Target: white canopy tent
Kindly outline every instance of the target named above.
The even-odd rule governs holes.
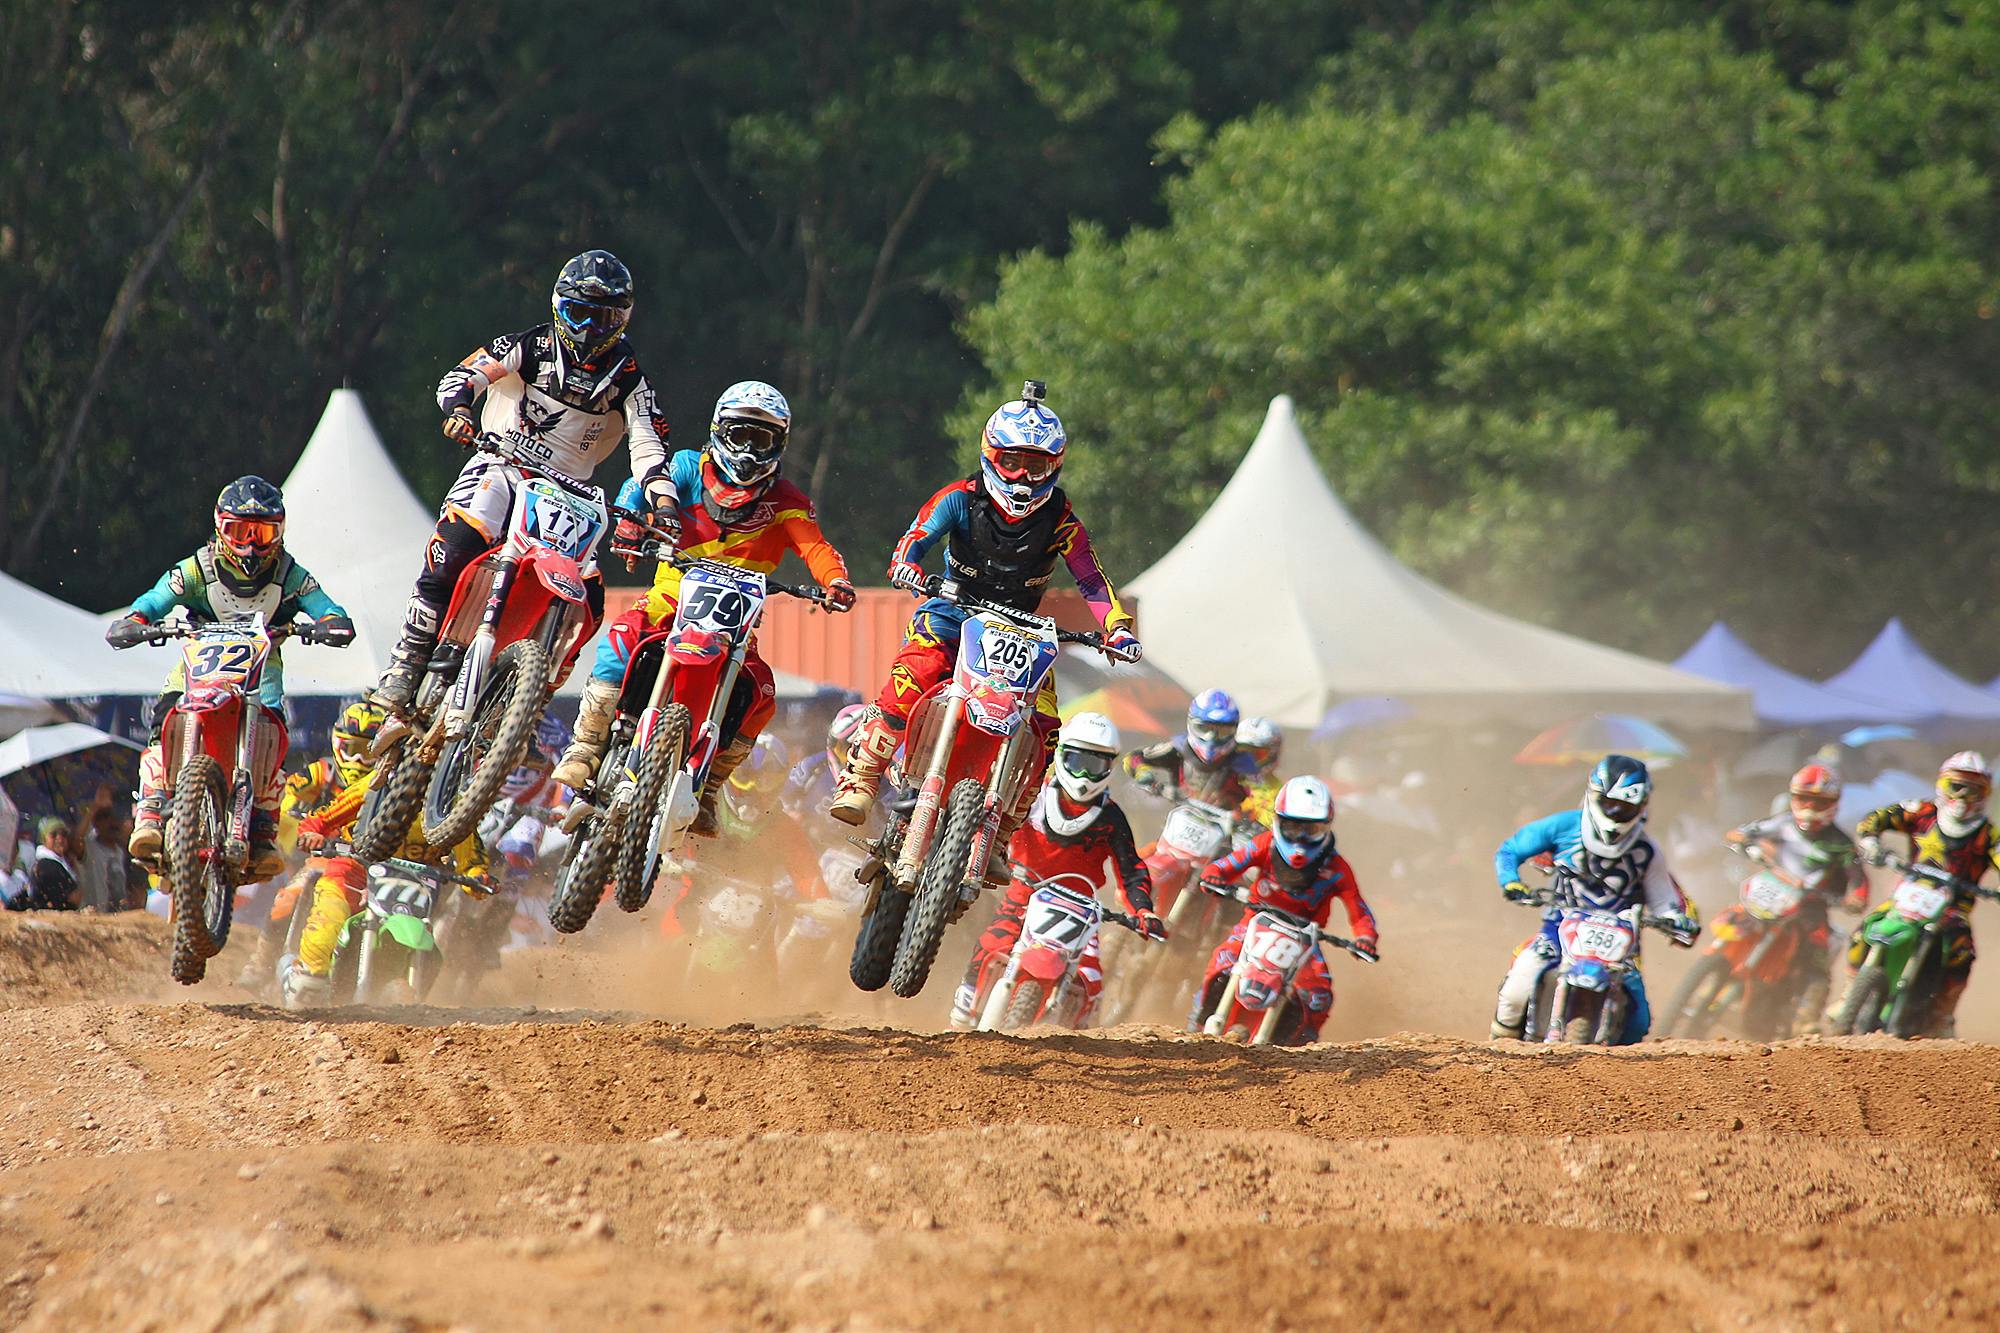
[[[1191,688],[1224,685],[1251,711],[1288,726],[1313,727],[1337,702],[1359,698],[1400,698],[1421,718],[1503,720],[1533,727],[1596,711],[1627,711],[1671,726],[1750,729],[1750,694],[1653,661],[1503,616],[1468,602],[1405,568],[1340,503],[1312,457],[1287,396],[1278,396],[1238,470],[1200,520],[1165,557],[1134,581],[1148,657]]]
[[[173,663],[157,653],[149,654],[143,650],[115,651],[105,642],[103,620],[0,572],[0,695],[35,700],[108,695],[145,695],[157,693]]]

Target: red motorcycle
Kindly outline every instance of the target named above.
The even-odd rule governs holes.
[[[149,628],[135,643],[183,639],[183,694],[162,722],[161,749],[171,801],[165,832],[162,884],[173,904],[174,931],[170,957],[170,975],[183,984],[194,984],[205,976],[206,960],[223,950],[232,923],[235,895],[249,864],[254,799],[274,779],[288,748],[287,730],[282,716],[256,699],[271,652],[289,634],[305,642],[345,646],[348,637],[325,634],[317,625],[269,626],[261,615],[217,622],[173,621]]]
[[[981,971],[973,1010],[980,1031],[1013,1031],[1044,1022],[1075,1029],[1087,1016],[1084,1008],[1087,996],[1078,972],[1106,921],[1137,932],[1137,921],[1126,913],[1103,910],[1087,877],[1075,873],[1039,879],[1017,869],[1032,891],[1023,913],[1021,932],[1010,952],[989,958]]]
[[[1311,919],[1268,904],[1253,907],[1238,954],[1213,1013],[1204,1020],[1203,1034],[1261,1045],[1273,1044],[1289,1012],[1297,1003],[1294,984],[1316,949],[1327,945],[1347,951],[1360,961],[1372,963],[1378,960],[1348,939],[1326,933]],[[1222,896],[1249,905],[1250,890],[1240,887]]]
[[[379,731],[374,750],[378,765],[370,806],[354,840],[356,858],[370,863],[386,859],[404,844],[421,808],[421,839],[432,847],[453,848],[471,834],[529,748],[533,733],[574,652],[596,632],[598,622],[589,605],[586,581],[597,571],[596,548],[608,526],[609,512],[603,489],[514,458],[508,439],[484,435],[477,448],[502,460],[514,483],[512,505],[502,542],[467,565],[455,586],[428,669],[407,717],[392,717]]]
[[[1767,861],[1761,847],[1753,843],[1731,848],[1762,866],[1741,883],[1738,902],[1719,914],[1709,928],[1711,942],[1679,987],[1662,1017],[1658,1033],[1662,1039],[1675,1036],[1697,1039],[1707,1036],[1718,1021],[1740,1007],[1739,1025],[1746,1039],[1762,1041],[1791,1037],[1801,989],[1797,968],[1802,949],[1810,947],[1804,906],[1810,892],[1802,881]],[[1825,959],[1808,960],[1824,967]]]

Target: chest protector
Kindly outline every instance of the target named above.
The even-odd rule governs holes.
[[[1287,895],[1316,904],[1332,886],[1330,880],[1324,887],[1320,883],[1329,862],[1336,852],[1335,841],[1330,836],[1325,846],[1306,866],[1295,869],[1274,853],[1271,859],[1270,877],[1275,886]]]
[[[975,476],[967,483],[972,489],[967,526],[950,534],[946,549],[946,562],[950,577],[970,596],[1028,612],[1036,611],[1048,584],[1058,555],[1056,533],[1068,508],[1063,491],[1058,487],[1041,506],[1020,522],[1006,522],[988,499]]]
[[[284,589],[293,567],[290,554],[281,554],[267,579],[254,590],[239,589],[222,575],[209,548],[205,545],[195,556],[203,581],[203,592],[214,619],[225,620],[262,614],[268,623],[277,624],[280,607],[285,600]]]
[[[1572,852],[1558,859],[1558,872],[1562,880],[1561,895],[1563,899],[1594,910],[1610,912],[1622,911],[1643,898],[1645,877],[1657,853],[1652,843],[1643,836],[1635,845],[1617,858],[1599,857],[1580,845]],[[1574,874],[1561,874],[1564,869],[1580,870],[1587,879]]]

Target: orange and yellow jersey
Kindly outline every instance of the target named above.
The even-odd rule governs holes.
[[[350,833],[373,780],[386,769],[378,767],[361,780],[344,787],[322,810],[299,821],[303,829],[320,833],[330,838]],[[489,870],[489,861],[483,845],[475,832],[469,835],[452,851],[451,858],[459,873],[470,876],[484,874]],[[408,859],[432,862],[437,860],[421,837],[413,834],[395,854]]]
[[[849,578],[843,558],[822,533],[812,503],[798,487],[779,477],[745,513],[724,524],[716,519],[709,508],[702,473],[702,453],[684,449],[674,454],[668,466],[681,530],[680,551],[766,574],[774,572],[787,553],[797,553],[820,585]],[[668,616],[677,602],[681,571],[662,561],[647,601],[648,617],[656,622]]]

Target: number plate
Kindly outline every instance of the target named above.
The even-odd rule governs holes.
[[[1030,940],[1070,954],[1079,951],[1096,926],[1096,921],[1088,909],[1081,909],[1071,900],[1040,891],[1031,899],[1025,921],[1025,935]]]
[[[678,628],[694,628],[724,634],[738,634],[757,622],[767,594],[764,576],[750,571],[726,570],[707,564],[690,567],[682,576],[676,622]]]
[[[1212,820],[1182,805],[1170,813],[1159,840],[1170,849],[1197,861],[1211,860],[1220,852],[1229,835]]]
[[[1288,978],[1301,966],[1309,952],[1309,944],[1295,928],[1268,916],[1255,917],[1245,939],[1245,957],[1252,963],[1274,971]]]
[[[602,528],[602,518],[595,509],[558,488],[545,482],[529,480],[522,483],[520,502],[525,510],[523,528],[527,537],[581,563],[586,559],[595,546]]]
[[[1921,880],[1905,879],[1897,887],[1894,897],[1896,908],[1901,915],[1914,921],[1929,921],[1941,915],[1952,901],[1948,890]]]
[[[1631,931],[1621,923],[1610,920],[1584,919],[1576,922],[1568,933],[1569,952],[1572,958],[1594,960],[1610,963],[1622,962],[1631,951],[1633,939]]]
[[[204,631],[185,642],[183,649],[186,681],[189,685],[200,684],[219,685],[238,684],[248,679],[268,654],[270,643],[268,635],[260,628],[254,630],[218,628]]]
[[[1752,912],[1765,918],[1778,918],[1791,914],[1803,898],[1803,891],[1768,874],[1761,874],[1752,878],[1745,887],[1745,902]]]
[[[1035,667],[1043,651],[1044,641],[1041,636],[996,622],[988,621],[981,636],[982,657],[981,666],[984,673],[1017,689],[1031,684]]]

